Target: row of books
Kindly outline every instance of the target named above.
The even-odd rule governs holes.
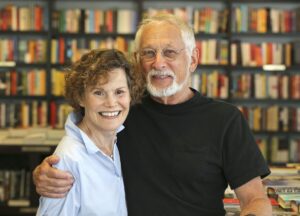
[[[214,8],[208,7],[209,8],[194,9],[193,14],[193,24],[194,32],[197,33],[211,33],[209,34],[223,33],[227,32],[228,20],[228,10],[226,9],[219,10]]]
[[[231,78],[232,84],[231,93],[234,98],[247,98],[264,99],[268,98],[273,99],[300,99],[300,75],[298,74],[289,75],[275,74],[267,74],[262,72],[260,73],[251,74],[249,73],[236,73],[232,74],[232,80]]]
[[[55,10],[52,15],[52,28],[60,32],[80,32],[80,27],[81,19],[84,19],[84,26],[83,28],[85,33],[115,32],[120,33],[135,33],[137,22],[137,15],[136,11],[129,9],[122,9],[116,10],[110,9],[106,10],[96,9],[88,9],[84,10],[76,9],[68,9],[66,10]],[[233,20],[235,20],[232,25],[233,31],[242,31],[246,32],[250,31],[265,32],[269,30],[273,32],[288,32],[297,30],[299,27],[296,22],[299,13],[299,9],[295,10],[284,10],[273,8],[249,8],[246,4],[233,9]],[[169,12],[183,17],[193,23],[194,29],[196,33],[201,32],[211,33],[226,32],[228,16],[228,10],[224,9],[220,10],[209,7],[199,9],[181,8],[165,9],[164,10],[151,8],[145,10],[145,15],[150,16],[159,12]],[[47,25],[47,12],[41,5],[33,5],[30,7],[20,7],[10,4],[0,9],[1,30],[23,31],[32,30],[38,31],[45,30]]]
[[[282,131],[287,132],[296,131],[300,131],[300,107],[294,106],[281,106],[275,105],[259,106],[237,106],[242,112],[247,120],[250,128],[254,131],[268,131],[272,132]]]
[[[70,32],[101,33],[105,32],[128,33],[135,33],[137,24],[137,12],[132,9],[108,9],[104,10],[100,9],[78,9],[54,10],[52,14],[52,29],[61,32]],[[298,20],[300,15],[299,8],[291,10],[272,8],[254,8],[247,5],[241,5],[232,9],[232,32],[257,32],[264,33],[269,31],[274,32],[286,32],[299,31],[300,28]],[[160,12],[166,12],[175,14],[183,18],[194,27],[195,33],[201,32],[210,33],[221,33],[227,31],[228,14],[228,10],[209,7],[200,8],[184,7],[176,7],[174,8],[165,9],[149,8],[144,10],[144,16],[151,16]],[[7,30],[18,31],[27,31],[31,30],[36,31],[47,30],[47,23],[48,11],[41,5],[34,4],[30,7],[26,6],[18,6],[9,4],[0,9],[0,29],[5,31]],[[80,26],[83,22],[84,26]]]
[[[292,9],[292,10],[273,8],[253,8],[247,5],[242,5],[232,9],[232,32],[253,32],[264,33],[268,32],[279,33],[279,32],[284,33],[300,31],[300,23],[298,22],[300,15],[300,8]],[[146,12],[151,15],[161,12],[169,12],[183,17],[193,25],[195,33],[203,32],[206,33],[221,33],[227,31],[228,21],[228,9],[220,9],[210,8],[195,9],[192,10],[188,8],[162,9],[150,9]]]
[[[300,64],[300,42],[296,41],[291,43],[279,43],[263,42],[259,44],[246,42],[234,41],[231,44],[231,65],[256,66],[260,66],[268,64],[283,64],[287,66],[298,64]],[[113,38],[109,37],[105,39],[92,39],[88,40],[83,38],[82,39],[60,38],[51,40],[51,63],[63,63],[70,60],[77,60],[87,49],[102,48],[115,48],[127,52],[131,52],[133,49],[133,40],[122,37]],[[17,61],[27,63],[42,63],[46,62],[47,56],[47,41],[42,39],[32,40],[21,40],[17,41],[13,39],[0,39],[0,61]],[[217,64],[224,65],[228,64],[228,41],[226,40],[206,39],[208,40],[197,40],[196,44],[199,51],[199,64]]]
[[[41,96],[46,95],[46,71],[43,69],[29,69],[31,70],[12,71],[0,72],[0,95],[12,96],[16,95],[31,96]]]
[[[288,75],[277,74],[255,73],[233,73],[231,76],[231,83],[230,92],[233,98],[240,98],[247,99],[251,98],[260,99],[300,99],[300,75],[296,74]],[[201,73],[195,73],[191,78],[190,82],[190,86],[200,91],[203,95],[215,98],[220,98],[224,99],[228,98],[229,90],[229,82],[228,76],[224,73],[217,71],[205,72],[207,71],[201,71]]]
[[[195,89],[201,92],[202,95],[215,98],[228,99],[229,80],[227,75],[221,72],[217,71],[209,72],[201,71],[201,73],[196,73],[191,76],[190,82],[190,86]]]
[[[62,101],[51,101],[49,104],[45,101],[23,101],[7,102],[0,102],[0,128],[4,129],[7,128],[23,128],[38,127],[43,128],[50,127],[58,129],[64,128],[65,122],[69,113],[73,110],[71,106]]]
[[[151,7],[144,10],[144,17],[150,17],[155,15],[159,13],[168,13],[173,14],[181,18],[191,25],[194,29],[194,33],[211,33],[209,34],[223,33],[227,31],[228,13],[228,9],[220,9],[209,7],[197,8],[187,7],[183,7],[165,8],[166,9],[153,8]]]
[[[53,69],[51,71],[51,94],[54,96],[63,96],[65,91],[64,89],[65,85],[65,70]]]
[[[265,42],[257,43],[249,42],[233,41],[231,44],[231,65],[254,66],[260,66],[268,64],[283,64],[287,66],[296,65],[300,65],[300,42],[296,41],[288,43],[283,43]]]
[[[35,151],[44,150],[50,153],[51,149],[47,148],[40,148],[38,147],[43,145],[52,146],[56,146],[65,134],[65,131],[62,129],[55,129],[48,127],[31,127],[27,128],[12,128],[2,129],[0,132],[0,148],[2,144],[3,145],[13,145],[30,146],[34,148],[29,149]],[[22,149],[22,151],[27,151],[26,147],[25,149]],[[34,147],[37,147],[36,150]]]
[[[53,128],[57,129],[61,129],[64,128],[64,125],[68,115],[73,109],[72,107],[65,103],[60,103],[52,101],[50,103],[50,116],[49,125]]]
[[[46,101],[23,101],[7,102],[0,102],[0,128],[4,129],[7,128],[23,128],[38,127],[43,128],[50,127],[58,129],[64,128],[65,122],[69,113],[74,109],[70,106],[64,102],[59,102],[51,101],[49,105]]]
[[[11,4],[7,4],[7,5],[1,8],[0,9],[0,30],[3,31],[38,31],[47,30],[47,13],[48,13],[42,5],[34,4],[30,6],[18,6]]]
[[[81,20],[84,16],[84,25],[82,28],[86,33],[114,32],[119,33],[133,33],[136,31],[137,21],[137,15],[136,11],[130,9],[108,10],[99,10],[101,9],[92,10],[88,9],[84,10],[76,9],[70,10],[57,10],[52,15],[53,28],[60,32],[79,32],[81,27],[80,26]],[[203,32],[208,33],[218,33],[227,32],[228,9],[223,9],[221,10],[209,7],[201,8],[202,9],[195,8],[193,9],[189,7],[174,7],[176,8],[163,9],[149,8],[144,10],[143,17],[150,16],[150,17],[158,13],[166,12],[174,14],[182,18],[188,22],[191,23],[194,28],[195,33]]]
[[[228,54],[229,56],[228,49],[228,41],[226,40],[206,39],[208,40],[198,40],[196,41],[196,45],[199,50],[199,56],[198,63],[201,64],[205,64],[218,65],[216,64],[223,65],[227,65],[228,63]]]
[[[15,170],[0,170],[0,205],[3,204],[10,206],[29,206],[30,204],[29,197],[30,199],[30,188],[31,180],[30,182],[31,172],[28,171],[24,169],[17,169]]]
[[[0,102],[0,128],[18,128],[39,127],[44,127],[48,126],[48,105],[46,101],[27,101],[21,100],[23,101],[5,102]]]
[[[118,36],[115,39],[111,37],[104,39],[92,39],[90,40],[82,39],[60,38],[51,40],[51,63],[55,64],[56,63],[64,64],[65,63],[74,62],[78,60],[83,54],[87,52],[91,49],[103,48],[114,48],[120,50],[124,52],[129,52],[133,50],[133,39],[127,39]]]
[[[100,10],[101,9],[95,10],[90,10],[88,9],[84,11],[85,16],[84,23],[84,33],[88,33],[115,32],[121,34],[133,34],[136,32],[136,28],[138,23],[138,16],[137,11],[130,9],[106,10],[108,11]]]
[[[17,41],[16,39],[0,39],[0,61],[3,62],[9,62],[14,61],[26,63],[45,63],[47,59],[47,41],[43,39],[21,39]]]
[[[76,33],[80,32],[89,33],[109,33],[130,34],[135,33],[138,20],[137,13],[135,10],[129,9],[117,9],[119,10],[111,9],[104,10],[100,9],[68,9],[64,10],[57,10],[53,11],[52,16],[52,27],[55,31],[60,32]],[[81,24],[85,24],[82,26]]]
[[[258,137],[260,136],[256,137],[256,141],[264,157],[268,162],[273,164],[280,163],[293,163],[300,162],[300,138],[291,138],[289,139],[285,137],[276,136],[268,137]]]
[[[125,52],[132,52],[134,47],[132,39],[126,39],[123,37],[117,37],[114,39],[110,37],[104,39],[92,39],[90,40],[82,39],[60,38],[51,40],[51,63],[58,63],[73,62],[77,60],[82,54],[86,52],[90,49],[101,48],[115,48]],[[206,40],[197,40],[196,45],[199,50],[199,64],[217,64],[226,65],[228,62],[228,40],[223,40],[210,39]]]
[[[300,21],[299,23],[300,15],[300,8],[293,9],[289,9],[269,8],[271,7],[263,8],[255,8],[251,6],[245,5],[239,5],[232,9],[232,23],[231,27],[233,32],[254,32],[263,33],[270,32],[277,33],[300,32]]]
[[[245,73],[241,74],[232,74],[232,86],[230,91],[233,97],[234,98],[277,99],[300,99],[300,75],[291,75],[290,77],[287,75],[261,74],[254,74]],[[31,70],[12,71],[0,72],[0,95],[13,95],[41,96],[46,95],[46,73],[44,69],[29,69]],[[203,95],[215,98],[220,98],[224,99],[228,98],[228,94],[229,84],[227,75],[218,71],[208,72],[204,71],[200,73],[196,73],[191,77],[190,84],[192,87],[200,91]],[[51,94],[55,96],[64,96],[64,70],[52,69],[51,74]]]

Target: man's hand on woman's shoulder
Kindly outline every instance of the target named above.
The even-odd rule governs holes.
[[[72,186],[74,180],[71,174],[67,172],[56,169],[57,168],[55,168],[51,166],[59,162],[59,156],[51,155],[53,156],[46,157],[41,164],[37,166],[33,172],[33,181],[36,186],[36,192],[42,196],[43,196],[51,198],[61,198],[65,196]]]

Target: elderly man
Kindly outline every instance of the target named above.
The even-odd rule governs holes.
[[[196,69],[198,62],[198,51],[195,46],[195,40],[193,32],[184,22],[171,15],[160,15],[143,20],[136,34],[136,50],[135,55],[139,69],[144,75],[147,82],[148,93],[141,104],[133,106],[125,123],[125,128],[118,136],[118,145],[120,152],[125,185],[128,213],[132,216],[172,216],[176,215],[191,216],[215,216],[226,215],[222,201],[224,191],[228,184],[234,189],[241,204],[242,215],[271,215],[271,206],[265,194],[261,179],[270,172],[241,113],[237,108],[229,104],[201,96],[200,93],[189,87],[188,82],[190,76]],[[45,159],[34,171],[34,178],[37,188],[37,192],[45,196],[54,197],[64,197],[72,185],[72,179],[68,173],[53,169],[51,165],[56,163],[59,159],[53,156]]]

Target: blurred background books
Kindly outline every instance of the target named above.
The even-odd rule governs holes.
[[[271,175],[262,180],[265,187],[265,191],[269,198],[273,208],[273,216],[298,215],[300,215],[300,164],[288,164],[284,167],[270,167],[271,171]],[[229,186],[225,192],[223,201],[226,212],[227,212],[226,216],[234,216],[239,215],[240,211],[239,202],[233,190]]]

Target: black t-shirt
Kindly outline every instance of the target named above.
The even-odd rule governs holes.
[[[125,123],[125,129],[118,136],[118,145],[121,157],[129,216],[172,216],[176,215],[193,216],[219,216],[225,214],[222,201],[224,193],[228,183],[234,189],[242,185],[255,177],[268,175],[270,171],[261,154],[250,131],[246,121],[240,111],[235,107],[226,103],[202,97],[198,92],[194,91],[194,97],[184,103],[175,105],[163,105],[152,100],[149,96],[144,99],[142,104],[133,106]]]

